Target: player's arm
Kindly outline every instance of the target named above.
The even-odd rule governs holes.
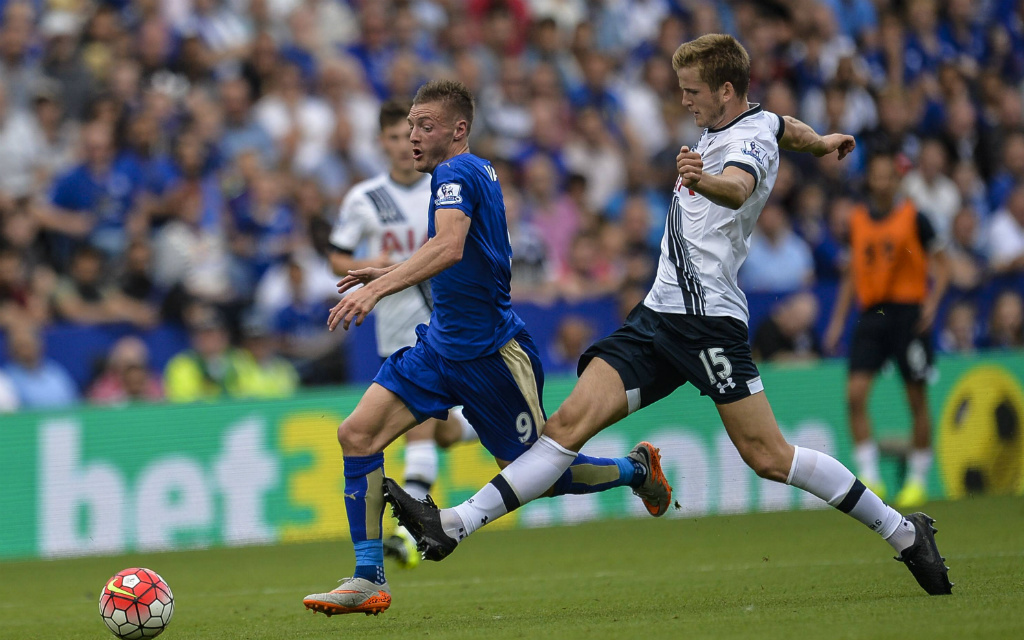
[[[931,222],[926,216],[919,212],[917,216],[918,235],[923,247],[929,251],[929,263],[932,281],[932,285],[926,298],[922,305],[920,321],[917,328],[921,333],[929,330],[935,318],[939,306],[948,288],[951,275],[951,263],[944,243],[938,237]]]
[[[462,260],[466,238],[470,228],[471,218],[459,209],[437,209],[435,213],[435,236],[431,238],[407,260],[382,273],[368,282],[357,273],[346,276],[339,284],[339,293],[343,293],[358,284],[366,285],[347,296],[331,310],[328,323],[329,330],[334,330],[340,322],[346,330],[354,319],[358,326],[381,298],[418,284],[429,279]]]
[[[751,171],[735,166],[727,166],[720,175],[714,175],[703,172],[703,163],[700,155],[684,146],[677,156],[677,170],[684,187],[706,198],[715,204],[735,210],[741,207],[756,187],[756,180]]]
[[[836,297],[831,318],[822,345],[824,352],[829,355],[834,355],[846,324],[846,320],[853,302],[854,290],[852,279],[852,266],[847,266],[843,271]]]
[[[821,157],[837,151],[840,160],[853,151],[856,145],[855,139],[850,135],[835,133],[822,136],[817,133],[808,125],[797,119],[790,116],[782,116],[783,126],[782,134],[779,140],[779,149],[809,153],[817,157]]]

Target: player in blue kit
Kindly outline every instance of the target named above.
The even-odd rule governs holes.
[[[478,432],[480,441],[503,468],[526,451],[537,439],[547,418],[542,405],[543,373],[536,348],[521,319],[511,310],[510,289],[511,250],[501,189],[492,165],[469,152],[468,139],[474,108],[472,95],[460,82],[436,81],[422,86],[408,115],[416,170],[432,174],[427,242],[406,261],[387,268],[369,268],[352,271],[338,283],[339,293],[355,289],[330,311],[329,329],[359,325],[380,299],[430,279],[434,305],[429,324],[417,326],[418,343],[390,355],[351,415],[339,426],[337,436],[343,450],[346,510],[356,558],[355,572],[332,591],[308,595],[303,602],[307,608],[329,614],[358,613],[377,614],[391,606],[390,588],[384,576],[381,528],[385,497],[384,448],[409,429],[428,418],[446,419],[450,407],[462,405],[465,416]],[[619,486],[630,486],[653,515],[662,515],[668,508],[672,492],[661,470],[658,451],[644,442],[623,458],[595,458],[580,454],[555,483],[548,495],[596,492]]]

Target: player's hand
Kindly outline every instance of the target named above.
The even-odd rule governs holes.
[[[842,324],[830,323],[828,327],[822,342],[822,348],[826,356],[832,356],[836,355],[838,351],[838,346],[843,330]]]
[[[814,150],[814,156],[821,157],[829,154],[834,151],[838,151],[838,159],[842,160],[856,148],[856,142],[853,136],[837,133],[833,133],[821,137],[822,145]]]
[[[344,329],[348,330],[353,320],[358,327],[377,304],[380,298],[372,287],[364,287],[351,293],[332,308],[328,320],[328,329],[333,332],[340,323]]]
[[[682,180],[682,185],[690,190],[700,182],[703,172],[703,162],[699,153],[692,151],[686,146],[682,146],[677,157],[677,171]]]
[[[337,289],[339,294],[343,294],[353,288],[359,285],[365,285],[387,273],[387,269],[383,267],[367,267],[362,269],[350,270],[346,276],[337,282]]]

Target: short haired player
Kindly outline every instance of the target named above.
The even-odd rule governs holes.
[[[838,134],[820,136],[797,119],[775,115],[747,102],[750,60],[744,48],[731,35],[709,34],[681,45],[672,57],[685,105],[704,132],[694,148],[683,147],[677,157],[678,177],[666,225],[657,279],[647,298],[631,312],[622,328],[585,351],[579,363],[580,379],[572,393],[549,421],[537,442],[468,501],[445,511],[411,499],[396,486],[387,487],[399,520],[417,537],[428,558],[443,558],[468,534],[543,493],[573,461],[577,451],[595,434],[631,413],[665,397],[682,384],[691,383],[716,403],[722,422],[744,461],[761,477],[802,488],[863,523],[889,541],[928,594],[950,593],[951,585],[934,540],[932,520],[922,513],[905,517],[885,504],[840,463],[826,454],[787,443],[777,425],[747,343],[747,311],[745,297],[736,284],[736,274],[746,256],[754,224],[769,195],[777,175],[780,148],[822,155],[837,152],[841,159],[856,146],[852,136]]]
[[[344,276],[351,271],[372,267],[389,267],[409,258],[427,240],[428,210],[431,194],[430,177],[415,169],[407,119],[411,103],[390,100],[381,106],[379,117],[379,140],[388,162],[388,170],[380,175],[353,185],[346,195],[330,237],[332,248],[330,263],[335,275]],[[404,488],[413,496],[423,500],[428,494],[438,474],[438,446],[445,448],[460,441],[476,440],[476,434],[457,407],[451,410],[447,420],[428,419],[407,432],[404,454]],[[428,322],[433,304],[428,283],[424,282],[381,300],[375,310],[377,351],[382,361],[398,350],[416,344],[416,326]],[[384,541],[385,556],[394,558],[404,567],[414,567],[420,560],[414,540],[400,527],[395,534]]]
[[[547,418],[542,406],[543,374],[537,350],[521,319],[512,311],[510,295],[511,250],[503,200],[495,169],[485,160],[469,153],[468,137],[475,109],[472,95],[460,82],[435,80],[420,88],[408,115],[415,170],[432,174],[427,242],[401,264],[353,270],[338,283],[341,294],[361,284],[331,310],[328,327],[358,325],[382,299],[430,280],[434,304],[429,323],[416,327],[417,342],[390,355],[355,408],[338,428],[337,436],[343,451],[346,511],[356,558],[355,573],[331,591],[306,595],[305,607],[331,615],[349,613],[377,614],[391,606],[391,593],[384,574],[381,527],[384,504],[384,447],[426,418],[445,419],[451,406],[461,406],[481,442],[502,467],[526,452],[535,441]],[[667,504],[671,495],[654,448],[643,442],[622,458],[597,458],[581,454],[543,489],[551,495],[595,492],[628,485],[647,503]]]
[[[874,378],[886,360],[894,360],[900,373],[912,419],[912,446],[908,456],[908,477],[892,503],[899,509],[917,508],[927,501],[926,479],[931,463],[931,422],[927,398],[927,383],[935,357],[930,332],[938,306],[949,283],[949,268],[943,244],[929,220],[909,199],[900,197],[900,176],[892,154],[875,154],[867,163],[867,201],[854,208],[850,220],[850,265],[844,274],[825,339],[825,349],[833,352],[842,333],[851,303],[856,298],[860,312],[849,350],[849,372],[847,384],[848,415],[859,477],[885,500],[886,489],[879,472],[879,448],[871,433],[867,404]],[[934,284],[929,288],[930,275],[935,275]]]

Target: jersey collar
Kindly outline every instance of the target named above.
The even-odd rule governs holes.
[[[738,123],[743,119],[762,111],[762,106],[758,103],[753,103],[753,106],[723,126],[716,128],[709,128],[708,133],[717,133],[727,129]]]

